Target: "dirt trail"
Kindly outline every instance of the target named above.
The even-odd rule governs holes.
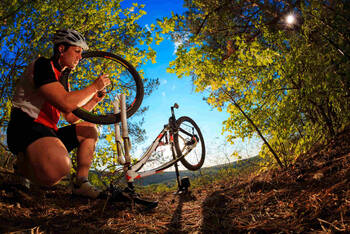
[[[144,194],[146,198],[159,200],[159,206],[155,210],[146,212],[137,207],[133,209],[130,204],[120,203],[110,203],[103,199],[94,200],[72,197],[66,187],[60,185],[50,189],[33,186],[30,191],[26,191],[22,188],[0,179],[0,233],[9,233],[13,232],[24,233],[113,233],[123,232],[128,233],[271,233],[277,232],[288,233],[313,233],[318,231],[343,232],[350,232],[350,131],[346,130],[325,147],[317,147],[308,154],[301,155],[293,166],[284,170],[273,170],[257,175],[248,174],[205,185],[201,188],[192,189],[190,194],[180,196],[169,193],[154,194],[150,195]]]

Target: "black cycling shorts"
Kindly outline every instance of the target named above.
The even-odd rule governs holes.
[[[79,144],[76,133],[76,128],[74,124],[59,128],[57,132],[53,129],[33,121],[35,120],[18,108],[13,108],[11,112],[11,117],[8,125],[7,132],[7,143],[9,148],[12,153],[16,155],[20,152],[25,152],[26,148],[32,143],[38,139],[44,137],[57,137],[62,141],[66,148],[68,152],[79,146]]]

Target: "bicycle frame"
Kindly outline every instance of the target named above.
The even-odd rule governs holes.
[[[174,112],[174,108],[178,108],[178,106],[171,107],[171,116],[169,119],[169,123],[165,125],[163,129],[146,151],[141,157],[139,161],[135,164],[131,166],[131,160],[129,155],[129,151],[131,147],[130,141],[128,135],[126,116],[125,109],[125,96],[121,94],[120,102],[122,129],[122,138],[120,135],[120,128],[119,124],[115,124],[115,131],[117,148],[118,158],[119,163],[124,166],[124,171],[126,175],[126,179],[128,183],[132,183],[134,180],[159,173],[163,171],[173,165],[184,157],[185,155],[180,156],[176,155],[175,145],[173,136],[175,131],[177,130],[175,117]],[[147,162],[152,154],[157,148],[163,144],[163,138],[166,144],[170,144],[173,158],[174,159],[156,168],[141,172],[139,171]],[[117,104],[115,104],[115,108],[119,108]]]
[[[126,173],[126,178],[128,182],[133,182],[134,180],[159,173],[163,171],[169,167],[172,166],[175,161],[171,161],[154,169],[148,170],[143,172],[139,172],[144,165],[145,165],[152,154],[157,148],[157,147],[162,145],[163,141],[162,143],[163,138],[165,138],[171,146],[172,152],[174,156],[175,151],[173,139],[173,136],[170,129],[168,125],[167,124],[151,145],[146,151],[138,162],[130,167],[128,169]],[[168,138],[169,135],[169,140]]]

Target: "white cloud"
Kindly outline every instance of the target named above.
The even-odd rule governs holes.
[[[182,34],[176,33],[175,32],[172,36],[174,41],[174,54],[176,53],[179,46],[180,46],[187,41],[189,37],[189,33]]]
[[[145,26],[148,32],[152,32],[151,29],[147,23]]]
[[[174,55],[176,53],[179,46],[183,44],[183,42],[181,41],[175,41],[174,44],[174,53],[173,51]]]

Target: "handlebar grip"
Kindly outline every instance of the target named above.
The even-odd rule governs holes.
[[[99,98],[103,97],[104,94],[103,91],[99,91],[98,90],[97,95]]]

